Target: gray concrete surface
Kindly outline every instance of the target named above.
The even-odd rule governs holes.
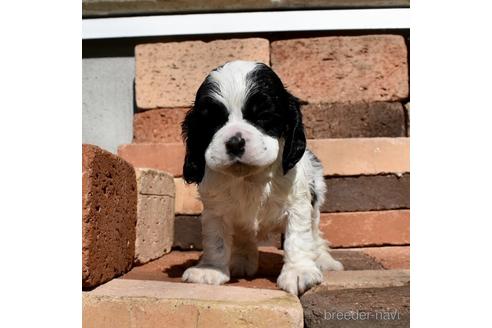
[[[116,154],[117,148],[120,144],[131,143],[133,136],[133,84],[135,73],[133,56],[123,58],[97,58],[83,59],[82,63],[83,69],[83,81],[82,86],[83,92],[82,139],[83,143],[93,144]]]

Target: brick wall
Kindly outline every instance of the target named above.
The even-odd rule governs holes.
[[[310,147],[323,162],[328,190],[326,203],[322,210],[322,228],[334,247],[359,247],[409,244],[409,183],[410,179],[409,160],[409,83],[408,50],[404,38],[399,35],[378,35],[313,37],[276,40],[261,38],[228,39],[209,41],[192,41],[140,44],[135,49],[136,76],[135,85],[137,111],[134,116],[134,136],[132,144],[121,146],[118,154],[136,167],[149,167],[169,172],[174,176],[176,185],[176,232],[188,229],[199,229],[199,225],[189,225],[190,219],[200,214],[202,209],[195,187],[185,185],[180,177],[184,153],[181,137],[180,123],[191,105],[198,87],[210,70],[227,61],[237,59],[256,60],[269,64],[277,73],[291,92],[303,101],[304,122]],[[174,236],[180,246],[179,236]]]

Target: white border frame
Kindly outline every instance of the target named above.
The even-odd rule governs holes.
[[[330,30],[405,29],[410,28],[410,8],[400,8],[398,9],[365,9],[288,11],[266,12],[226,13],[175,15],[143,16],[111,18],[104,18],[82,19],[82,39],[91,39],[186,35],[241,33],[269,32]]]

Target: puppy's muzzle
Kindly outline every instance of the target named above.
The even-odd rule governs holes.
[[[237,157],[239,158],[244,154],[245,150],[245,145],[246,141],[242,137],[241,133],[236,133],[236,135],[232,136],[225,144],[227,154],[232,158],[236,158]]]

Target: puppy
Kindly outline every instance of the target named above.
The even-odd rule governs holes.
[[[320,207],[324,201],[326,188],[320,161],[307,149],[299,101],[286,90],[278,76],[265,64],[246,61],[232,61],[217,68],[209,74],[198,90],[193,108],[189,110],[182,124],[183,135],[186,145],[186,152],[183,174],[186,183],[197,183],[204,209],[202,214],[203,254],[197,266],[186,269],[182,277],[182,281],[218,285],[229,281],[231,276],[254,276],[258,267],[258,241],[266,238],[273,233],[285,233],[284,250],[284,264],[277,281],[280,288],[295,295],[300,294],[323,280],[323,270],[343,270],[342,264],[331,257],[327,244],[319,229]]]

